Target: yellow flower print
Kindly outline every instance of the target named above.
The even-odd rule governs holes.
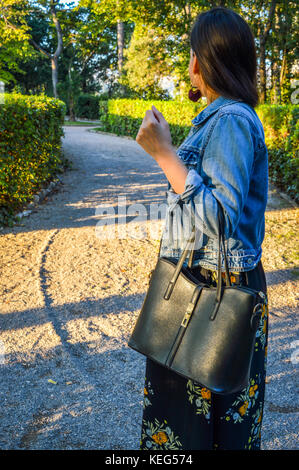
[[[267,305],[263,304],[262,311],[262,316],[261,314],[262,318],[265,316],[266,310],[266,306]]]
[[[245,401],[243,405],[238,409],[240,410],[238,410],[240,415],[243,416],[245,414],[248,407],[249,403],[248,401]]]
[[[152,438],[154,441],[156,443],[160,445],[161,445],[167,442],[168,440],[166,433],[162,431],[160,431],[152,436]]]
[[[226,411],[225,415],[220,418],[222,419],[231,420],[235,423],[241,423],[247,416],[251,417],[252,411],[260,399],[260,390],[262,389],[264,377],[260,374],[256,374],[255,377],[250,379],[250,383],[246,389],[241,393],[237,396],[236,400],[232,403],[231,407]],[[254,427],[257,427],[257,419],[259,418],[260,410],[254,416]]]
[[[141,440],[140,448],[143,450],[164,450],[168,449],[170,450],[181,449],[182,445],[179,439],[179,437],[174,435],[174,433],[168,425],[167,420],[164,420],[164,423],[159,422],[155,417],[154,422],[143,420]]]
[[[249,396],[252,397],[255,395],[255,391],[258,389],[258,385],[254,385],[255,386],[251,386],[249,389]]]
[[[267,323],[265,319],[263,326],[263,332],[265,335],[266,331]]]
[[[144,395],[148,395],[148,392],[146,388],[144,386]]]
[[[211,392],[210,390],[206,388],[202,388],[201,390],[201,394],[204,399],[206,399],[210,400],[211,398]]]
[[[211,397],[211,391],[208,389],[197,384],[190,379],[187,383],[187,389],[188,399],[190,403],[195,405],[196,409],[196,414],[203,414],[208,421],[210,419]]]

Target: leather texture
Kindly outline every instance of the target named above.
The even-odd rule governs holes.
[[[244,389],[248,384],[256,332],[261,314],[263,293],[244,286],[231,286],[229,278],[224,241],[223,214],[220,206],[219,215],[219,239],[218,280],[217,287],[213,287],[206,283],[199,282],[192,274],[192,249],[190,254],[188,266],[182,266],[194,238],[194,229],[183,253],[178,261],[160,257],[152,274],[148,290],[135,326],[128,344],[132,348],[183,376],[193,380],[217,394],[230,394]],[[226,286],[222,282],[220,256],[221,241],[223,246],[226,274]]]

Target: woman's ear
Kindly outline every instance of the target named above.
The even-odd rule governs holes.
[[[199,69],[199,65],[197,57],[195,53],[193,51],[193,61],[192,70],[194,75],[199,75],[200,73]]]

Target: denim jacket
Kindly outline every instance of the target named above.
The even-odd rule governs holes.
[[[180,194],[175,193],[169,182],[166,197],[167,208],[164,228],[161,240],[159,256],[179,259],[195,223],[197,241],[193,244],[194,250],[193,266],[199,265],[212,270],[217,269],[218,255],[218,203],[222,206],[225,224],[224,237],[229,270],[239,272],[251,270],[256,266],[262,255],[262,244],[265,233],[265,215],[268,193],[268,152],[265,144],[263,127],[254,109],[242,101],[230,99],[220,96],[205,108],[191,121],[193,125],[187,137],[177,150],[177,154],[188,170],[184,191]],[[223,253],[221,248],[222,271],[225,271]],[[183,264],[187,265],[188,256]],[[185,230],[184,224],[189,227]]]

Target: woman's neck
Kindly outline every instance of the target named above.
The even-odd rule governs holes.
[[[207,97],[207,105],[211,104],[213,101],[217,99],[220,95],[215,93],[216,94],[207,94],[206,99]]]

